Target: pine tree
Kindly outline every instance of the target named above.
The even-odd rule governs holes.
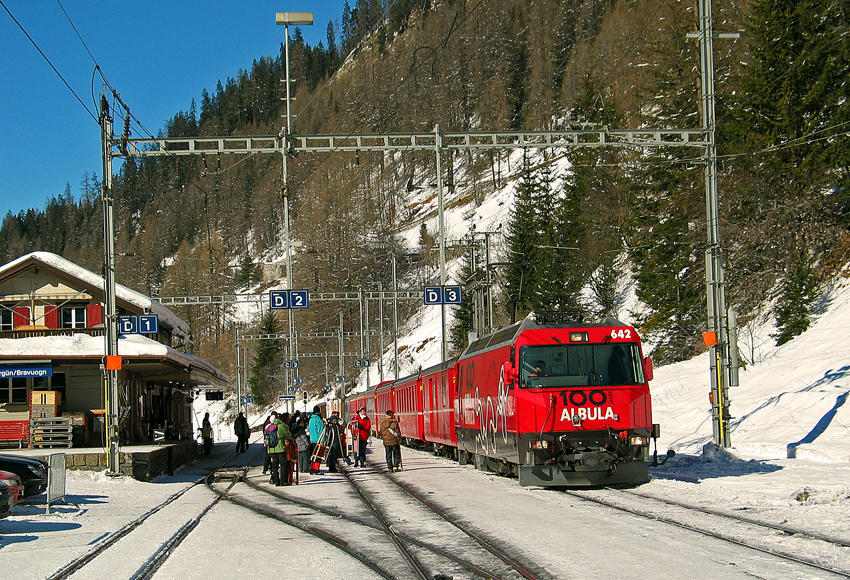
[[[537,173],[533,170],[528,154],[523,156],[523,163],[506,236],[510,264],[506,269],[505,283],[506,309],[512,320],[525,315],[527,311],[533,309],[538,302],[542,270],[539,264],[541,257],[539,245],[544,229],[541,225],[538,209],[540,188]]]
[[[474,302],[472,288],[476,282],[480,281],[482,272],[481,268],[474,268],[473,264],[481,263],[474,254],[478,251],[473,236],[468,236],[469,250],[462,259],[460,275],[460,283],[463,299],[462,303],[454,307],[453,314],[453,321],[450,331],[450,341],[455,354],[460,353],[468,344],[469,332],[473,330],[474,316]]]
[[[281,339],[265,338],[258,341],[257,346],[257,352],[254,359],[249,380],[249,386],[254,397],[259,401],[268,402],[276,395],[278,379],[271,376],[280,370],[283,347]],[[280,333],[275,312],[270,311],[263,317],[258,333],[269,335]]]
[[[239,271],[234,283],[235,287],[239,289],[248,287],[252,283],[255,267],[255,266],[249,254],[245,253],[240,263]]]
[[[797,252],[797,257],[784,278],[781,289],[782,297],[774,309],[774,313],[778,332],[770,336],[776,339],[777,346],[781,345],[798,336],[808,329],[810,325],[810,307],[817,297],[819,282],[812,267],[801,254]]]

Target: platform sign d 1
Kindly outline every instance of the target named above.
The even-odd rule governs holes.
[[[158,316],[153,314],[148,315],[131,315],[119,317],[119,332],[122,334],[158,334]]]

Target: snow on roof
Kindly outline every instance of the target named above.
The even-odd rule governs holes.
[[[97,337],[84,334],[72,334],[74,335],[7,339],[0,339],[0,357],[19,357],[52,359],[64,357],[73,357],[88,358],[105,356],[105,341],[103,337]],[[141,335],[120,335],[118,342],[118,354],[123,357],[131,358],[138,357],[154,357],[164,359],[186,368],[192,368],[207,373],[219,381],[227,383],[229,377],[207,361],[193,355],[182,353],[170,347]]]
[[[171,329],[173,335],[188,341],[189,325],[168,308],[146,296],[136,291],[116,283],[116,293],[117,297],[157,316],[160,323]],[[23,256],[0,267],[0,275],[26,261],[31,258],[64,272],[69,275],[82,281],[86,284],[104,291],[105,283],[104,278],[58,255],[49,252],[37,251]]]

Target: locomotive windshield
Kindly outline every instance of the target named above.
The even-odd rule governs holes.
[[[526,388],[557,388],[594,385],[607,386],[645,384],[642,362],[637,343],[609,343],[607,344],[583,344],[532,346],[521,347],[519,352],[520,386]]]

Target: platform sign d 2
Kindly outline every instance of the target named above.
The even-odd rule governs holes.
[[[273,290],[269,292],[270,304],[270,309],[304,309],[309,308],[309,290]]]

